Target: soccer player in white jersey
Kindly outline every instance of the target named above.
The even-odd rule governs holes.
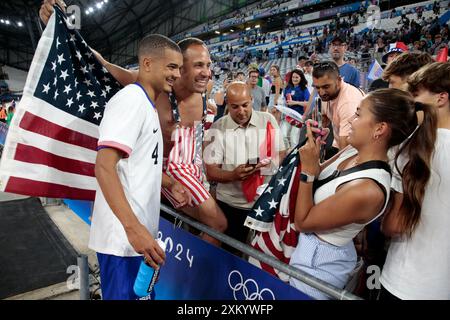
[[[154,102],[161,92],[171,92],[174,81],[180,77],[180,71],[183,61],[179,47],[171,40],[161,35],[151,34],[141,40],[138,51],[139,65],[139,74],[136,82],[127,86],[121,90],[108,102],[100,128],[95,172],[99,187],[96,194],[89,243],[89,247],[97,252],[100,268],[102,295],[103,299],[137,299],[133,287],[143,255],[148,264],[155,268],[164,262],[165,254],[155,240],[159,226],[161,184],[178,194],[183,193],[183,188],[166,176],[162,178],[162,153],[163,141],[158,116]]]
[[[177,112],[172,112],[168,95],[163,93],[156,101],[160,123],[162,130],[164,147],[163,162],[163,172],[182,185],[185,191],[189,196],[181,197],[164,186],[162,190],[165,197],[174,207],[183,211],[187,214],[217,231],[224,232],[227,228],[227,221],[222,211],[210,194],[204,183],[202,165],[202,130],[197,130],[204,128],[203,117],[205,117],[202,94],[206,91],[209,78],[211,74],[210,68],[211,62],[210,55],[207,47],[202,40],[194,38],[187,38],[178,43],[183,55],[183,67],[181,71],[182,77],[176,82],[172,91],[176,101]],[[138,70],[128,70],[107,61],[98,53],[93,51],[99,61],[111,74],[115,79],[123,85],[134,83],[138,74]],[[44,0],[41,6],[40,13],[41,20],[46,24],[53,11],[52,5],[55,3],[64,8],[63,0]],[[205,240],[219,246],[220,241],[204,233],[200,236]],[[124,107],[124,113],[129,109]],[[131,107],[130,103],[127,107]]]

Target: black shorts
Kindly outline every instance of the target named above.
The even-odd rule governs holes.
[[[251,209],[241,209],[232,207],[225,203],[218,200],[215,200],[221,209],[223,211],[228,223],[228,228],[224,233],[229,236],[241,242],[246,243],[250,228],[243,225],[247,216],[251,211]],[[241,255],[240,251],[237,250],[223,243],[222,248],[234,254]]]

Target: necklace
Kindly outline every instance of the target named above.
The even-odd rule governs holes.
[[[342,162],[338,165],[337,170],[339,171],[343,171],[354,167],[358,165],[359,165],[359,161],[358,156],[356,156],[350,161],[347,160]],[[347,162],[345,161],[349,161]]]
[[[356,156],[346,165],[346,169],[349,169],[355,167],[360,164],[359,161],[358,156]]]

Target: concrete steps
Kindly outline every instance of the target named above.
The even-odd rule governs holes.
[[[98,269],[98,262],[95,252],[88,248],[89,232],[89,226],[72,211],[64,205],[58,203],[43,205],[49,216],[77,252],[79,254],[87,255],[90,269],[91,271]],[[17,295],[6,299],[7,300],[80,300],[80,291],[64,282],[58,284]],[[24,196],[0,192],[0,202],[29,198]],[[90,283],[97,282],[91,275]],[[68,278],[74,273],[69,271],[66,278]],[[98,285],[91,287],[91,290],[97,289]],[[56,203],[48,201],[47,203]]]

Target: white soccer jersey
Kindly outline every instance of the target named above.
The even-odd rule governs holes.
[[[139,221],[146,227],[152,235],[156,237],[159,225],[162,170],[163,141],[158,116],[154,104],[149,98],[143,88],[137,84],[131,84],[119,91],[108,103],[105,109],[104,117],[100,125],[100,134],[98,142],[99,148],[110,147],[122,150],[126,155],[118,162],[117,171],[127,199]],[[97,252],[119,256],[134,256],[138,255],[129,243],[127,236],[122,225],[110,208],[99,186],[98,186],[95,200],[90,234],[89,247]]]

